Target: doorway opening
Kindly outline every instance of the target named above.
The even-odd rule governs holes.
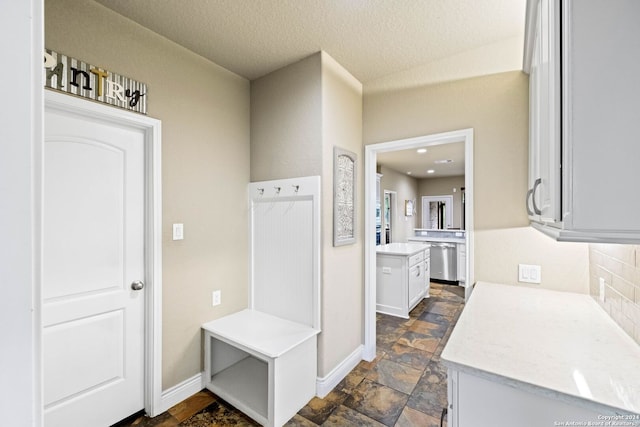
[[[384,190],[383,213],[384,211],[383,219],[381,244],[387,244],[393,242],[394,235],[393,230],[396,220],[396,214],[397,192],[389,190]]]
[[[381,153],[463,142],[465,158],[465,195],[464,214],[466,231],[465,236],[467,252],[466,260],[467,284],[465,295],[468,299],[474,282],[473,209],[473,128],[460,130],[374,144],[365,146],[365,278],[364,343],[363,358],[369,362],[376,358],[376,200],[380,198],[376,194],[378,177],[376,171],[377,155]]]

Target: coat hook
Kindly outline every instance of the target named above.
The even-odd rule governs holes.
[[[299,185],[292,185],[293,188],[294,186],[294,192],[297,193],[298,193],[299,189]]]
[[[264,193],[264,188],[258,188],[258,192],[260,196],[261,194],[261,197]]]
[[[276,195],[278,195],[280,193],[281,189],[281,187],[274,187],[274,188],[276,191]]]

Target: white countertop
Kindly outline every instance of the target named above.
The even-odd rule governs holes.
[[[407,239],[408,241],[413,242],[426,242],[449,243],[460,243],[464,244],[466,242],[465,238],[449,238],[437,237],[419,236],[415,236]]]
[[[382,245],[376,247],[376,252],[379,254],[391,255],[410,256],[423,250],[427,249],[430,245],[423,243],[410,243],[393,243]]]
[[[552,397],[588,407],[604,406],[623,413],[640,413],[640,346],[623,331],[590,296],[586,295],[479,282],[463,311],[441,356],[447,366]]]

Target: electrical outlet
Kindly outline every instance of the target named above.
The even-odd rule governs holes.
[[[606,282],[605,282],[604,278],[600,277],[599,280],[599,300],[604,303],[605,301],[605,286]]]
[[[212,306],[216,306],[221,304],[221,291],[219,290],[215,290],[217,291],[213,291],[212,296]]]
[[[382,273],[385,274],[391,274],[392,272],[391,267],[382,267]]]
[[[518,281],[525,283],[534,283],[538,284],[541,283],[541,266],[537,265],[533,265],[519,264],[518,267]]]

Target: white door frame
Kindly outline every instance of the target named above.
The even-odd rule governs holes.
[[[376,162],[378,153],[431,146],[457,142],[465,142],[465,182],[466,202],[465,206],[466,224],[466,236],[468,285],[464,292],[468,295],[474,281],[474,253],[473,196],[473,128],[460,130],[368,145],[365,146],[365,239],[365,276],[364,343],[363,358],[369,362],[376,358],[376,294],[375,279],[376,275],[375,214],[376,200],[375,196],[376,188]]]
[[[145,297],[144,378],[144,399],[145,411],[152,417],[164,411],[161,405],[162,383],[162,235],[161,170],[161,121],[139,114],[75,97],[50,90],[45,90],[45,108],[93,118],[138,129],[144,133],[145,195],[145,242],[144,246],[145,264]],[[36,179],[39,183],[36,193],[36,209],[41,213],[43,203],[42,182],[43,176],[42,161]],[[36,267],[38,277],[41,277],[42,243],[42,217],[35,238],[40,263]],[[38,344],[42,339],[42,324],[37,339]],[[41,296],[41,283],[37,283],[37,293]],[[42,305],[41,301],[37,308],[39,319]]]

